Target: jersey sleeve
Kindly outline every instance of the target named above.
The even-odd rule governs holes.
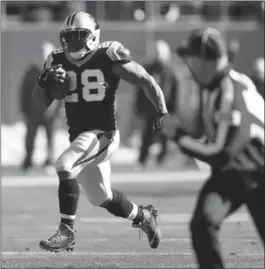
[[[127,63],[131,61],[131,54],[129,49],[123,46],[120,42],[114,41],[110,44],[110,45],[106,51],[107,56],[108,56],[113,63]]]

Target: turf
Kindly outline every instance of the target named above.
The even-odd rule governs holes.
[[[122,219],[114,218],[102,209],[93,207],[88,202],[86,198],[82,192],[78,210],[76,224],[77,233],[76,244],[74,251],[55,254],[43,251],[38,246],[39,241],[50,236],[58,226],[57,180],[42,176],[35,175],[30,177],[20,176],[16,177],[4,176],[2,182],[2,268],[154,268],[196,268],[195,260],[189,238],[188,224],[196,199],[196,195],[203,182],[194,180],[202,176],[195,173],[135,173],[122,172],[113,174],[113,186],[122,190],[136,203],[145,205],[151,203],[155,205],[159,212],[158,222],[162,231],[163,237],[160,247],[156,250],[149,248],[147,240],[144,236],[139,239],[139,233],[137,229],[132,228],[130,222]],[[245,208],[241,208],[237,213],[225,222],[220,234],[224,257],[227,268],[264,268],[264,255],[263,248]],[[136,176],[138,182],[133,181]]]

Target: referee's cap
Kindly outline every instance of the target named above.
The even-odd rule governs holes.
[[[186,56],[196,56],[208,60],[216,60],[227,54],[226,44],[220,32],[217,29],[211,28],[200,29],[196,29],[192,31],[185,42],[176,49],[177,54],[181,57]]]

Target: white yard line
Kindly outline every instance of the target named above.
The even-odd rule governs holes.
[[[89,242],[93,241],[94,242],[106,242],[110,240],[107,238],[90,238],[82,237],[77,239],[79,240],[77,241],[81,241],[83,240]],[[24,238],[20,237],[22,238],[14,238],[11,240],[18,241],[23,241],[32,242],[36,242],[39,241],[35,239],[37,238]]]
[[[254,241],[255,243],[256,239],[257,238],[226,238],[222,237],[220,240],[222,241],[220,242],[232,242],[239,243],[237,242],[244,243],[250,243]],[[77,238],[78,243],[79,242],[82,241],[89,242],[93,241],[94,242],[108,242],[112,241],[112,238],[93,238],[79,237],[81,238]],[[162,236],[161,241],[165,243],[166,242],[189,242],[192,240],[188,237],[189,238],[167,238],[163,237],[163,233]],[[20,237],[22,238],[13,238],[8,240],[12,241],[31,242],[35,242],[39,241],[34,238],[24,238]]]
[[[135,172],[114,173],[112,176],[112,183],[120,183],[124,184],[131,183],[138,183],[136,184],[145,183],[149,183],[147,182],[153,183],[157,182],[159,183],[174,182],[181,183],[200,182],[204,181],[207,177],[209,173],[205,173],[197,171],[182,171],[184,172],[178,171],[180,172],[139,172],[133,173]],[[32,177],[23,176],[17,177],[3,176],[1,180],[2,187],[26,187],[49,186],[54,186],[58,185],[58,179],[55,177],[40,176]]]
[[[154,250],[153,252],[63,252],[59,253],[41,252],[19,252],[14,251],[8,252],[2,252],[1,254],[4,256],[13,256],[17,255],[26,256],[33,256],[37,255],[42,256],[73,256],[148,256],[159,256],[157,255],[164,256],[170,256],[175,255],[173,256],[186,255],[194,255],[194,253],[192,252],[158,252]],[[252,253],[248,252],[241,252],[236,254],[236,256],[262,256],[265,254],[261,252],[260,253],[256,252]]]

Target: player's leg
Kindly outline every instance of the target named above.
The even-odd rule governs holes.
[[[140,153],[138,161],[141,165],[145,166],[148,158],[149,152],[150,147],[152,143],[153,131],[153,118],[149,118],[145,120],[143,133],[142,134],[142,143],[140,149]]]
[[[161,164],[160,165],[164,163],[167,155],[168,153],[168,147],[169,143],[168,139],[165,135],[161,134],[160,141],[161,148],[159,153],[157,157],[157,164]]]
[[[58,158],[55,165],[59,180],[58,194],[61,219],[58,231],[53,236],[46,240],[40,241],[40,247],[47,250],[58,251],[70,248],[75,242],[74,222],[80,193],[80,190],[78,182],[76,178],[83,167],[80,165],[75,165],[87,157],[93,150],[98,141],[98,137],[103,133],[98,131],[96,132],[85,132],[79,135],[63,153]]]
[[[34,148],[35,136],[36,138],[37,130],[39,125],[38,120],[34,117],[33,116],[29,116],[27,119],[26,126],[27,129],[25,139],[25,145],[26,153],[25,158],[23,164],[23,170],[26,171],[31,167],[32,167],[32,159]]]
[[[228,215],[236,210],[243,202],[243,195],[241,191],[237,173],[226,173],[214,172],[202,189],[199,196],[193,217],[190,224],[192,242],[200,269],[205,269],[209,268],[214,269],[220,269],[224,268],[223,262],[222,260],[220,246],[218,238],[218,232],[223,221]]]
[[[111,188],[111,180],[110,182],[111,172],[110,161],[108,159],[101,162],[97,165],[89,165],[79,174],[78,179],[84,190],[88,199],[92,205],[97,206],[104,208],[112,214],[119,217],[126,218],[133,220],[137,220],[138,222],[143,221],[143,210],[137,207],[137,205],[129,201],[125,195],[120,191]]]
[[[45,129],[47,140],[47,156],[45,161],[44,166],[47,166],[45,167],[52,165],[54,160],[53,161],[54,147],[55,124],[55,120],[53,119],[44,119],[44,124],[43,124]]]
[[[257,187],[253,190],[249,196],[247,201],[246,204],[255,224],[255,225],[263,243],[265,246],[265,214],[264,210],[265,198],[265,189],[264,174],[258,173],[257,174],[253,176],[258,180],[255,180],[257,184]]]
[[[116,189],[111,189],[111,171],[109,159],[119,146],[119,133],[115,134],[111,141],[107,141],[105,137],[99,138],[99,153],[92,162],[90,157],[90,161],[78,176],[78,180],[82,186],[91,204],[95,206],[99,206],[106,209],[107,211],[116,216],[128,219],[133,221],[133,227],[137,226],[145,231],[148,237],[150,246],[155,249],[159,245],[160,239],[160,232],[157,227],[156,222],[156,209],[151,205],[146,207],[138,206],[129,200],[124,193]]]

